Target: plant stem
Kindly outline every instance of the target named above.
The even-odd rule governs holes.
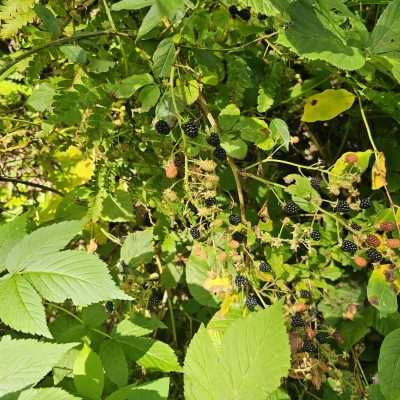
[[[22,184],[28,186],[37,188],[52,192],[57,194],[61,196],[62,196],[66,195],[64,193],[54,188],[44,185],[36,183],[9,177],[0,176],[0,182],[8,182],[18,184]]]

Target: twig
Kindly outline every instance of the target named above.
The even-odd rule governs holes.
[[[41,189],[55,193],[61,196],[64,196],[64,193],[54,188],[44,185],[32,182],[21,180],[15,178],[0,176],[0,182],[8,182],[17,184],[21,184]]]

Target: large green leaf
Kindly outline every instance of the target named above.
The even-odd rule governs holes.
[[[398,400],[400,397],[400,328],[392,332],[387,336],[385,338],[381,346],[378,362],[378,366],[379,386],[386,400]]]
[[[266,396],[272,393],[279,387],[281,378],[287,375],[290,365],[290,354],[288,337],[285,327],[282,306],[278,304],[257,313],[252,314],[246,319],[237,320],[228,327],[222,340],[221,350],[218,352],[206,329],[202,326],[193,339],[188,349],[184,367],[185,379],[185,396],[186,400],[215,399],[228,398],[232,400],[241,400],[247,398],[255,400],[265,400]]]
[[[175,51],[176,53],[173,37],[169,37],[161,41],[153,55],[153,68],[154,74],[158,77],[169,77],[171,69],[175,60]]]
[[[112,5],[112,10],[116,11],[123,10],[135,10],[143,8],[150,6],[154,4],[155,0],[122,0]]]
[[[124,79],[120,82],[112,86],[113,91],[118,98],[128,98],[132,96],[136,91],[145,86],[154,83],[153,77],[147,73],[139,74],[132,75]]]
[[[127,319],[123,320],[117,324],[113,333],[120,336],[144,336],[150,333],[156,329],[166,329],[167,327],[163,322],[158,319],[154,318],[147,318],[141,315],[137,314]]]
[[[65,344],[59,344],[45,343],[30,339],[24,339],[16,340],[6,336],[0,342],[0,352],[1,356],[0,371],[0,397],[10,393],[18,391],[30,385],[34,385],[46,376],[67,351],[77,345],[73,343]]]
[[[151,227],[143,231],[138,231],[128,235],[125,240],[121,249],[121,259],[132,267],[136,267],[141,264],[148,262],[152,260],[154,254],[153,237],[153,231]]]
[[[60,388],[43,388],[41,389],[33,389],[27,390],[23,392],[18,396],[18,400],[79,400],[80,398],[73,395],[67,392]]]
[[[108,378],[119,387],[127,385],[128,381],[128,365],[123,350],[119,344],[112,340],[107,340],[102,343],[100,350],[100,357],[106,373]]]
[[[86,398],[93,400],[99,400],[103,391],[104,383],[104,375],[102,363],[100,358],[89,346],[85,344],[76,359],[73,367],[74,381],[75,386],[79,394]]]
[[[161,378],[157,380],[147,383],[140,385],[130,385],[120,389],[115,392],[105,399],[108,400],[167,400],[169,392],[169,378]]]

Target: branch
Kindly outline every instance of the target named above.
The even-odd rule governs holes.
[[[16,184],[21,184],[32,187],[55,193],[61,196],[64,196],[64,193],[58,190],[48,186],[32,182],[21,180],[15,178],[0,176],[0,182],[10,182]]]

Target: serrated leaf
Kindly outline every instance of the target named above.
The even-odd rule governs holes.
[[[51,110],[51,107],[53,103],[54,97],[56,93],[56,89],[51,86],[50,84],[46,83],[42,83],[33,89],[31,96],[27,99],[27,105],[31,107],[36,111],[43,112],[47,110]]]
[[[146,112],[148,111],[156,105],[160,97],[161,93],[159,87],[156,85],[148,85],[143,88],[140,91],[138,95],[138,100],[141,105],[141,109],[139,110],[142,112]]]
[[[141,264],[148,262],[152,260],[154,254],[153,237],[153,228],[149,228],[143,231],[137,231],[128,235],[125,240],[121,249],[121,259],[132,267],[136,267]]]
[[[400,397],[400,328],[392,332],[387,336],[385,338],[381,346],[378,362],[378,366],[379,386],[386,400],[398,400]]]
[[[144,36],[154,29],[154,28],[158,26],[163,16],[157,4],[153,4],[150,9],[146,15],[143,19],[137,35],[137,40],[141,39]]]
[[[15,275],[7,279],[0,280],[0,320],[14,329],[25,333],[38,334],[52,339],[52,336],[47,327],[45,311],[39,295],[28,281],[19,275]]]
[[[263,400],[279,387],[281,378],[287,375],[290,365],[290,353],[288,336],[285,327],[282,309],[282,305],[274,305],[268,309],[252,314],[248,318],[235,321],[227,329],[223,338],[220,352],[217,351],[206,329],[202,326],[198,333],[194,336],[187,352],[184,369],[185,377],[185,399],[190,400],[200,400],[206,398],[212,400],[227,398],[234,400],[241,400],[245,398],[250,398],[254,400]]]
[[[74,383],[78,393],[82,396],[89,399],[96,400],[100,399],[103,391],[104,383],[104,375],[102,363],[100,357],[87,345],[85,343],[82,349],[76,358],[73,369]]]
[[[340,89],[336,90],[332,89],[328,89],[320,93],[312,96],[311,96],[306,99],[302,121],[308,122],[323,121],[332,119],[343,112],[349,109],[353,105],[355,98],[353,94],[344,89]]]
[[[383,152],[379,152],[376,154],[376,158],[374,164],[372,168],[372,190],[377,190],[383,187],[387,184],[386,179],[386,163],[385,156]]]
[[[311,182],[309,178],[300,175],[294,174],[290,174],[285,179],[292,181],[294,180],[295,182],[287,187],[286,191],[290,193],[294,202],[302,209],[308,212],[312,212],[313,213],[318,211],[321,205],[322,201],[320,194],[313,188]]]
[[[107,377],[114,383],[119,387],[127,385],[128,381],[128,365],[125,356],[124,352],[119,344],[112,340],[107,340],[102,343],[100,350],[100,357],[106,373]]]
[[[9,272],[15,272],[23,270],[36,260],[39,260],[55,252],[64,248],[82,229],[82,221],[65,221],[60,223],[50,225],[46,227],[40,228],[26,236],[14,246],[8,254],[6,261],[6,267]]]
[[[121,336],[142,336],[146,335],[150,333],[156,329],[166,329],[167,327],[163,322],[158,319],[154,318],[147,318],[141,315],[137,314],[128,319],[123,320],[117,324],[113,333],[114,335]]]
[[[134,217],[132,203],[133,203],[131,193],[120,190],[116,190],[112,195],[108,195],[103,201],[101,217],[106,221],[121,222],[130,221],[134,220]]]
[[[142,74],[138,74],[132,75],[124,79],[119,83],[112,86],[112,89],[115,95],[119,98],[127,98],[131,97],[134,93],[143,87],[154,83],[153,77],[147,73]]]
[[[246,142],[239,138],[224,138],[221,142],[221,146],[226,152],[230,157],[241,160],[245,158],[247,154],[248,150],[248,146],[247,146]]]
[[[42,388],[40,389],[30,389],[23,392],[19,395],[18,400],[79,400],[80,398],[73,395],[60,388]]]
[[[198,98],[200,93],[199,86],[198,82],[195,80],[189,80],[186,84],[178,80],[176,84],[177,88],[177,93],[181,98],[182,100],[186,105],[190,105],[194,103]]]
[[[60,32],[60,27],[56,17],[54,15],[48,8],[40,4],[36,4],[34,8],[35,13],[39,16],[43,23],[46,30],[48,30],[52,35],[53,36],[57,36]]]
[[[106,400],[168,400],[170,378],[160,378],[160,379],[140,385],[130,385],[120,389],[110,395]]]
[[[118,2],[113,4],[111,8],[113,11],[128,10],[136,10],[150,6],[154,4],[155,0],[122,0]]]
[[[31,339],[22,339],[16,340],[6,336],[0,342],[0,352],[1,356],[0,373],[0,396],[10,393],[18,391],[28,386],[36,384],[38,382],[51,371],[52,367],[58,362],[65,353],[76,345],[75,343],[63,344],[44,343]]]
[[[155,76],[160,77],[170,77],[170,72],[175,60],[175,55],[176,51],[173,38],[171,37],[162,40],[159,44],[156,50],[153,55],[153,69]]]
[[[277,118],[274,118],[270,123],[269,127],[271,131],[272,136],[276,139],[276,141],[281,143],[284,149],[287,151],[289,150],[290,138],[290,134],[289,129],[286,123],[286,122],[281,119]]]
[[[69,62],[79,64],[84,64],[87,62],[88,58],[88,53],[81,47],[77,45],[65,45],[60,47],[60,51],[65,55]]]

